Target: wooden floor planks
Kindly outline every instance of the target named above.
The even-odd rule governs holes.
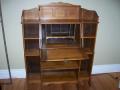
[[[90,87],[89,86],[86,82],[82,82],[80,85],[80,90],[120,90],[118,87],[118,81],[119,81],[114,74],[99,74],[101,75],[96,75],[92,76],[92,83]],[[2,86],[2,90],[41,90],[40,84],[39,83],[37,84],[33,84],[27,85],[25,79],[13,79],[13,83],[10,85],[6,85]],[[77,85],[73,84],[61,84],[59,85],[47,85],[43,86],[43,88],[41,89],[46,90],[77,90],[77,86],[76,88]],[[118,74],[120,74],[119,72]]]

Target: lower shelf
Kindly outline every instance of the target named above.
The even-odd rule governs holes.
[[[40,56],[40,54],[39,49],[29,49],[25,50],[25,56]]]
[[[84,49],[87,54],[93,54],[93,50],[89,48],[86,48]]]
[[[77,80],[77,76],[75,72],[51,72],[53,73],[49,72],[47,72],[42,75],[42,80],[43,84],[56,84],[69,83],[77,83],[78,79]]]
[[[30,73],[27,77],[27,79],[28,83],[32,84],[33,83],[41,83],[40,73]]]
[[[84,71],[79,73],[79,79],[77,73],[74,71],[63,71],[61,72],[44,72],[40,77],[40,73],[30,74],[28,75],[28,79],[27,77],[29,83],[31,84],[38,83],[42,83],[44,85],[53,84],[57,84],[72,83],[78,83],[78,81],[83,80],[89,80],[90,75],[86,72]]]
[[[88,72],[86,71],[81,71],[79,74],[79,79],[82,80],[89,80],[90,76]]]

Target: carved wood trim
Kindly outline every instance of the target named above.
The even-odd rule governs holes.
[[[67,3],[59,2],[57,3],[51,3],[46,5],[42,5],[38,7],[40,8],[35,8],[27,10],[23,10],[22,17],[22,23],[24,20],[24,24],[25,22],[28,23],[32,22],[36,23],[43,22],[49,21],[48,22],[52,21],[53,22],[61,21],[65,22],[66,21],[70,21],[70,19],[72,23],[72,21],[76,22],[74,21],[79,22],[84,22],[89,21],[94,22],[98,22],[98,16],[96,12],[97,11],[89,10],[83,8],[82,9],[80,5],[75,5]]]

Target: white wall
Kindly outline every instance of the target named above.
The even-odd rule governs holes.
[[[3,39],[2,30],[1,23],[0,26],[0,69],[7,69],[7,62],[5,52],[4,43]]]
[[[24,63],[23,48],[22,33],[21,22],[21,18],[22,10],[24,9],[28,9],[36,7],[39,5],[51,2],[60,1],[66,2],[74,4],[78,4],[85,8],[90,9],[96,10],[100,18],[99,22],[100,22],[99,24],[97,36],[96,47],[95,53],[94,64],[118,64],[118,63],[120,64],[120,42],[119,37],[120,39],[120,21],[119,23],[120,17],[120,0],[2,0],[3,17],[4,21],[5,30],[7,41],[10,64],[12,68],[24,68]],[[1,46],[0,49],[1,51]],[[2,56],[1,54],[0,57]]]

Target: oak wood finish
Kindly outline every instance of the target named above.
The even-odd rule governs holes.
[[[0,90],[2,90],[2,85],[0,85]]]
[[[59,84],[76,83],[77,89],[79,90],[80,82],[88,81],[86,82],[90,84],[91,82],[91,73],[93,61],[96,36],[98,20],[98,16],[96,12],[92,10],[88,10],[83,8],[82,9],[80,5],[74,5],[66,3],[59,2],[57,3],[53,3],[46,5],[40,5],[39,8],[35,8],[27,10],[23,10],[22,17],[23,34],[24,52],[26,71],[27,83],[29,84],[33,84],[38,86],[37,90],[40,88],[45,89],[43,85],[47,85],[51,87],[51,84]]]
[[[66,62],[60,61],[56,61],[55,63],[51,62],[48,62],[44,61],[46,62],[41,62],[41,69],[46,71],[49,70],[65,70],[78,69],[79,67],[78,61],[71,61],[64,63]]]
[[[89,87],[87,83],[86,82],[86,81],[80,83],[80,90],[120,90],[118,87],[118,79],[116,79],[116,76],[120,76],[120,73],[108,73],[110,74],[105,74],[93,75],[92,78],[91,87]],[[28,84],[26,83],[26,79],[20,79],[16,78],[18,79],[13,79],[13,83],[9,85],[4,85],[2,86],[2,90],[41,90],[40,83],[36,83],[32,84],[34,83]],[[44,85],[43,89],[44,87],[44,90],[77,90],[76,85],[72,83],[73,84],[68,83],[66,84],[60,84]]]
[[[75,60],[81,60],[88,59],[88,55],[87,57],[86,53],[84,53],[84,51],[82,49],[78,48],[65,48],[67,49],[63,48],[56,48],[54,49],[48,49],[47,52],[47,57],[48,61],[62,61]]]

